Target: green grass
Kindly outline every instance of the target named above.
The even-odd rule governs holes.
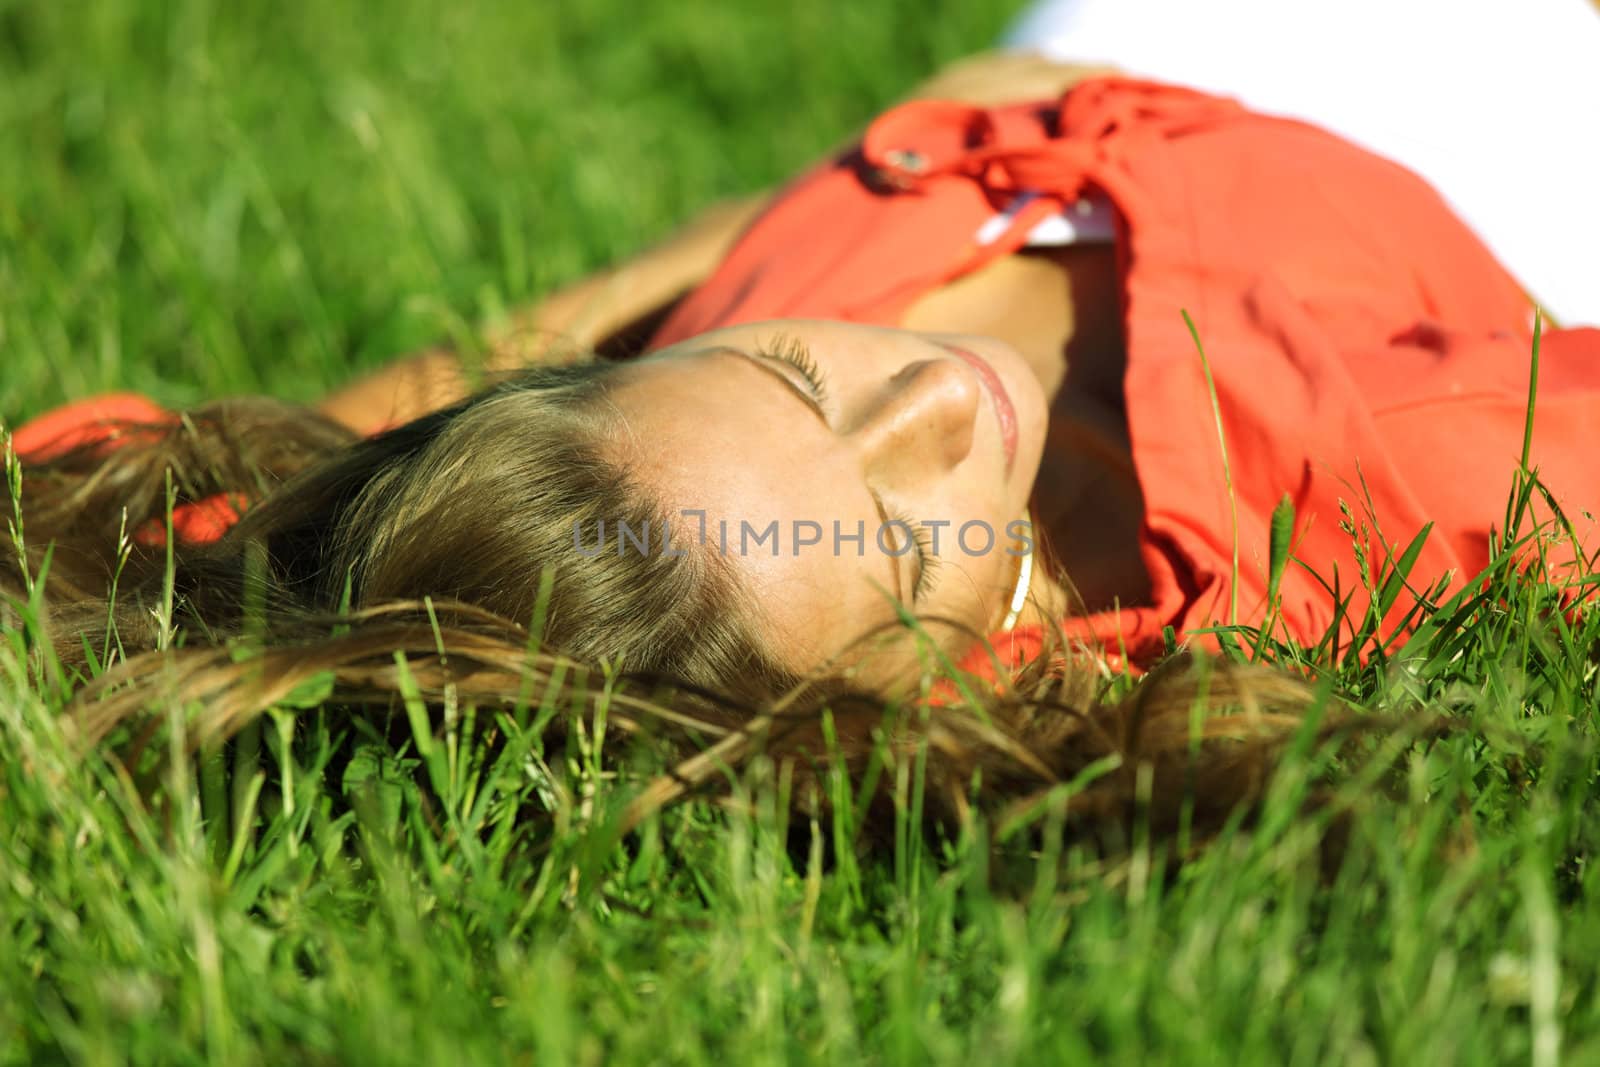
[[[483,745],[484,720],[399,746],[357,739],[352,761],[334,754],[363,727],[335,712],[282,710],[218,757],[170,765],[167,811],[148,812],[116,762],[73,754],[56,714],[65,697],[27,629],[0,631],[0,1062],[772,1062],[776,1061],[1482,1063],[1600,1060],[1600,885],[1595,614],[1563,616],[1560,586],[1515,568],[1508,550],[1484,590],[1430,617],[1412,642],[1363,657],[1238,632],[1234,640],[1288,663],[1320,664],[1329,684],[1375,710],[1444,712],[1463,727],[1439,743],[1398,749],[1390,776],[1348,767],[1335,800],[1360,812],[1343,865],[1325,877],[1316,847],[1328,816],[1302,810],[1327,756],[1311,747],[1290,757],[1261,819],[1164,879],[1161,848],[1141,841],[1108,868],[1085,851],[1045,848],[993,843],[983,824],[950,843],[918,835],[916,766],[888,768],[900,811],[898,831],[876,845],[790,812],[781,773],[759,761],[733,779],[731,808],[701,800],[673,807],[621,842],[612,828],[647,756],[596,743],[605,723],[584,715],[555,766],[544,763],[533,708],[502,718],[506,744]],[[756,5],[317,3],[0,2],[0,414],[14,423],[61,400],[108,388],[138,388],[171,405],[246,390],[304,400],[411,347],[471,331],[559,282],[637,249],[703,204],[774,182],[826,149],[939,63],[985,44],[1008,13],[986,5],[805,0],[773,14]]]

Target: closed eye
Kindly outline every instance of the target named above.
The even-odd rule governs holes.
[[[892,520],[911,534],[914,544],[917,560],[917,573],[913,584],[912,603],[916,604],[932,591],[936,582],[936,573],[941,560],[933,553],[926,527],[914,521],[903,513],[897,513]]]
[[[794,366],[810,388],[819,408],[827,404],[827,382],[804,342],[792,334],[780,334],[756,349],[758,356]],[[940,560],[934,553],[926,528],[902,514],[894,516],[894,521],[908,531],[917,551],[917,575],[912,583],[910,599],[914,605],[932,591]]]
[[[828,399],[825,377],[802,341],[793,335],[781,334],[758,348],[758,354],[765,358],[774,359],[790,364],[797,369],[810,388],[819,405],[826,406]]]
[[[805,391],[787,375],[779,374],[797,394],[807,401],[825,425],[829,421],[823,407],[828,399],[824,376],[802,341],[791,335],[780,334],[770,342],[757,346],[754,357],[757,362],[774,361],[790,365],[798,371],[805,384]],[[916,552],[910,604],[915,605],[935,587],[935,576],[940,560],[933,552],[925,527],[903,516],[898,516],[893,521],[900,524],[911,534]],[[882,522],[891,522],[877,493],[868,486]],[[751,358],[749,354],[730,348],[728,352]]]

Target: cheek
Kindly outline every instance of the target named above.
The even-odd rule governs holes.
[[[894,593],[893,578],[886,561],[869,545],[859,558],[853,541],[835,546],[828,526],[824,522],[820,542],[794,547],[790,530],[784,530],[778,556],[765,547],[747,551],[738,562],[756,602],[771,625],[773,646],[783,661],[803,669],[814,666],[844,648],[852,639],[895,617],[890,601]],[[817,535],[815,530],[806,530],[807,538]]]
[[[835,555],[825,543],[817,555],[753,555],[741,560],[745,578],[764,617],[773,651],[788,666],[802,674],[848,651],[847,661],[859,664],[863,672],[858,678],[875,686],[897,678],[915,677],[922,663],[915,637],[895,624],[897,616],[890,599],[894,591],[886,557],[878,554],[869,540],[865,553],[858,558],[851,547]],[[1011,589],[1013,559],[1002,552],[968,556],[958,554],[940,559],[938,585],[920,610],[922,632],[951,657],[960,657],[975,640],[987,635]],[[867,635],[881,633],[882,641]]]

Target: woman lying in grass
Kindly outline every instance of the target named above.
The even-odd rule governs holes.
[[[354,385],[313,413],[263,401],[228,401],[175,417],[133,397],[92,402],[50,415],[18,431],[28,564],[6,576],[20,593],[54,546],[42,594],[57,656],[87,674],[122,659],[78,700],[91,736],[152,700],[203,700],[209,729],[226,734],[318,672],[333,671],[337,700],[385,699],[405,683],[391,653],[408,652],[423,689],[456,700],[527,701],[530,626],[547,651],[671,685],[730,759],[780,712],[792,745],[812,745],[820,706],[872,708],[909,694],[990,706],[979,717],[951,708],[929,726],[949,807],[960,808],[973,766],[987,762],[992,796],[1062,780],[1107,754],[1125,765],[1083,797],[1085,816],[1115,809],[1135,788],[1138,763],[1156,766],[1158,798],[1193,783],[1202,810],[1221,816],[1253,787],[1243,774],[1289,735],[1293,717],[1213,718],[1197,751],[1189,711],[1199,688],[1219,707],[1296,702],[1299,690],[1278,680],[1168,678],[1107,709],[1083,701],[1084,664],[1144,667],[1218,623],[1263,624],[1307,646],[1346,641],[1378,571],[1430,521],[1433,531],[1406,560],[1418,595],[1447,573],[1457,588],[1485,566],[1524,434],[1534,309],[1522,288],[1422,180],[1328,133],[1184,88],[1010,58],[960,70],[944,85],[987,103],[1014,83],[1037,97],[1000,106],[924,98],[887,112],[854,145],[758,207],[719,212],[637,262],[553,296],[512,337],[590,346],[601,358],[519,372],[471,396],[452,356],[429,354]],[[1600,330],[1545,331],[1539,417],[1542,475],[1574,516],[1600,493]],[[1273,545],[1274,510],[1302,568]],[[490,372],[531,360],[504,344]],[[227,642],[260,649],[264,660],[235,663]],[[876,711],[840,743],[863,748]],[[973,687],[946,659],[993,682]]]

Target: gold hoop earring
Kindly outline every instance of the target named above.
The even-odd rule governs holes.
[[[1026,513],[1023,521],[1027,524],[1029,532],[1026,551],[1022,555],[1019,562],[1016,583],[1013,589],[1006,614],[1001,625],[1001,631],[1009,631],[1014,628],[1027,601],[1034,562],[1035,549],[1032,534],[1033,524],[1030,513]]]

